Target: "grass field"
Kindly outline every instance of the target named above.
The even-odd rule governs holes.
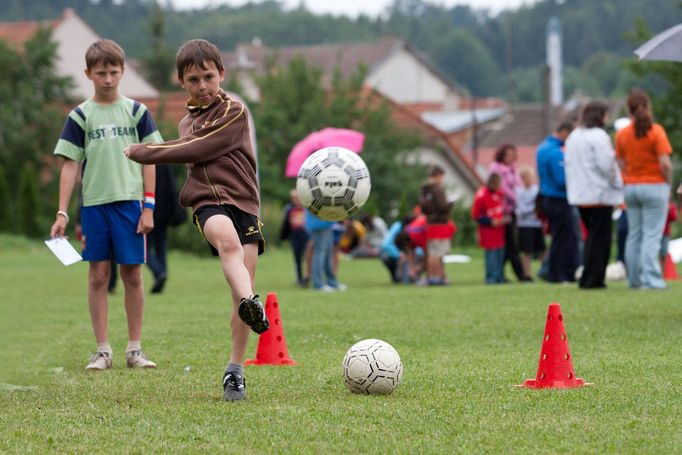
[[[611,284],[607,291],[580,291],[573,286],[538,284],[482,285],[482,259],[476,250],[473,263],[447,265],[454,286],[439,288],[391,286],[381,263],[369,260],[342,261],[340,279],[350,287],[345,293],[320,294],[294,287],[289,250],[273,250],[261,258],[257,279],[260,293],[277,292],[290,356],[298,362],[294,367],[246,367],[248,401],[224,404],[220,382],[229,347],[228,295],[216,260],[173,253],[170,257],[171,278],[163,295],[148,295],[143,346],[160,368],[148,371],[129,371],[124,363],[126,332],[121,290],[110,300],[110,338],[114,351],[114,369],[100,374],[83,370],[94,344],[86,304],[86,264],[62,267],[41,243],[0,235],[0,453],[534,453],[682,453],[682,282],[672,282],[669,290],[656,292],[629,291],[623,282]],[[346,349],[363,338],[380,338],[392,344],[401,355],[405,370],[401,386],[390,396],[350,395],[341,379],[341,363]],[[553,300],[561,303],[576,373],[594,386],[569,390],[527,390],[513,387],[536,373],[547,306]],[[251,337],[248,354],[254,357],[257,339]]]

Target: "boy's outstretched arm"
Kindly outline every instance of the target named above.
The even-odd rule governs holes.
[[[80,163],[70,159],[65,159],[61,169],[60,177],[58,211],[54,222],[50,230],[50,237],[64,237],[66,227],[68,223],[68,209],[73,190],[77,181],[80,168]]]
[[[144,164],[180,164],[210,161],[216,158],[246,146],[251,147],[245,108],[241,103],[231,102],[226,108],[225,112],[215,120],[206,123],[202,127],[179,139],[158,144],[136,144],[128,146],[124,151],[125,155],[132,160]]]

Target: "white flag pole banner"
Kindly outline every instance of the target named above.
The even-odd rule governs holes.
[[[668,246],[668,252],[671,256],[674,263],[678,263],[682,262],[682,238],[678,238],[669,241]]]
[[[66,266],[67,266],[83,260],[80,255],[73,247],[65,237],[58,237],[48,240],[46,240],[45,243],[55,256]]]

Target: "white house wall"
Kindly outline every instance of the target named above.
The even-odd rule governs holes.
[[[367,83],[388,98],[399,103],[445,103],[445,109],[456,109],[459,103],[459,99],[449,86],[413,55],[402,49],[393,54],[376,68],[372,70],[367,79]]]
[[[73,96],[82,99],[92,96],[93,92],[92,82],[84,75],[85,65],[85,54],[88,47],[100,38],[86,23],[76,15],[65,15],[53,31],[53,40],[58,44],[56,68],[58,74],[65,76],[70,76],[75,84],[71,92]],[[135,71],[130,66],[126,66],[125,73],[121,81],[119,88],[120,93],[126,96],[134,98],[158,98],[158,92]]]
[[[472,190],[470,186],[463,177],[458,169],[453,166],[452,161],[445,158],[442,151],[427,147],[421,147],[416,149],[408,155],[407,160],[410,164],[418,163],[425,166],[438,165],[445,170],[444,185],[447,194],[456,200],[464,202],[469,205],[473,199],[475,190]]]

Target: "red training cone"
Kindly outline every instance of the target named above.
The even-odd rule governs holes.
[[[270,328],[259,336],[259,338],[255,360],[249,359],[245,361],[245,365],[295,365],[295,361],[289,357],[282,324],[277,297],[276,293],[268,293],[265,306],[265,311],[270,323]]]
[[[664,280],[677,280],[678,276],[676,266],[672,259],[670,253],[667,253],[664,266],[663,275]]]
[[[546,324],[536,378],[525,380],[523,386],[529,388],[573,388],[585,385],[585,380],[576,377],[573,369],[569,347],[563,323],[563,319],[559,303],[554,302],[549,305]]]

